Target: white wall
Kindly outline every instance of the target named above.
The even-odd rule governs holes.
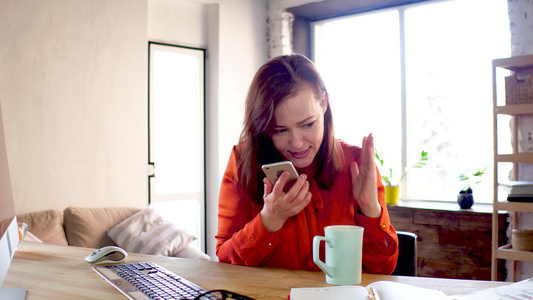
[[[153,41],[207,49],[207,192],[208,252],[213,258],[217,219],[217,205],[220,182],[232,146],[236,143],[241,130],[245,95],[253,74],[266,59],[266,0],[8,0],[0,0],[0,102],[2,106],[15,202],[17,213],[49,209],[63,209],[68,206],[143,206],[147,204],[147,42]]]
[[[62,209],[69,205],[92,206],[123,205],[140,206],[146,203],[146,171],[147,149],[146,144],[147,128],[146,124],[147,64],[146,42],[147,0],[1,0],[0,5],[0,99],[3,111],[13,190],[17,213],[48,209]]]
[[[190,0],[148,0],[148,40],[152,41],[184,46],[207,49],[207,30],[210,21],[207,17],[207,13],[209,4],[205,4]]]

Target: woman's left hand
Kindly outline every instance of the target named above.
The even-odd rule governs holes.
[[[360,163],[352,162],[350,167],[352,182],[352,190],[354,199],[358,202],[361,212],[368,217],[379,217],[381,214],[381,207],[378,201],[376,165],[375,166],[374,154],[375,156],[372,133],[363,138],[362,146],[362,150],[359,162]]]

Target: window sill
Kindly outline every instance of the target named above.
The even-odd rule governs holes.
[[[492,204],[482,203],[476,203],[469,209],[461,209],[457,203],[453,202],[426,201],[403,200],[399,200],[398,204],[388,204],[389,210],[397,208],[402,208],[423,209],[437,211],[463,212],[472,213],[491,213],[492,215],[493,209]]]

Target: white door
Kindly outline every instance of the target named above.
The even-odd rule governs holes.
[[[201,49],[195,49],[156,43],[149,43],[149,50],[150,54],[149,61],[149,162],[153,171],[149,178],[149,203],[160,212],[164,218],[176,224],[198,238],[191,245],[205,251],[205,184],[204,111],[204,69],[205,51]]]

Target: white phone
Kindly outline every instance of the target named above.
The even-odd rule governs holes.
[[[293,181],[298,179],[299,175],[293,165],[291,161],[283,161],[281,162],[266,164],[261,167],[263,171],[269,180],[274,184],[275,184],[280,175],[285,171],[287,171],[291,174],[287,182]]]

